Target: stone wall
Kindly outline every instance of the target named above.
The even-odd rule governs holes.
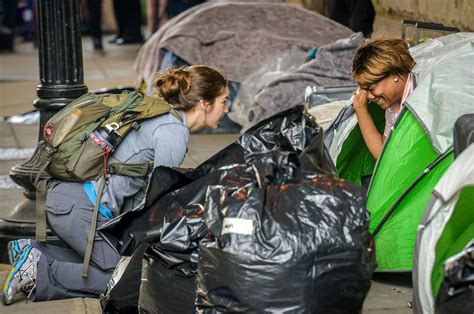
[[[440,23],[446,26],[453,26],[457,27],[462,31],[474,31],[474,0],[372,0],[376,11],[376,18],[374,24],[374,34],[385,34],[400,35],[401,26],[400,21],[403,19],[411,19],[428,22]]]
[[[374,35],[380,34],[401,35],[401,25],[400,21],[403,19],[409,19],[427,22],[440,23],[446,26],[453,26],[457,27],[462,31],[474,31],[474,0],[372,0],[376,11],[376,18],[374,24]],[[301,4],[305,7],[316,11],[320,11],[324,4],[324,0],[288,0],[288,2]]]

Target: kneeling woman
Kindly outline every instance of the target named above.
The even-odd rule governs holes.
[[[96,297],[104,291],[111,275],[121,256],[96,234],[87,278],[82,278],[82,261],[85,254],[98,185],[95,181],[82,183],[59,181],[52,181],[45,205],[49,224],[52,229],[70,248],[42,244],[26,239],[17,240],[9,242],[9,252],[12,268],[3,285],[2,296],[3,304],[10,305],[18,292],[28,293],[32,301],[80,297]],[[137,129],[129,133],[109,159],[109,164],[118,162],[135,163],[154,162],[154,167],[160,166],[177,167],[183,162],[186,153],[190,132],[205,128],[216,128],[219,121],[228,110],[227,105],[228,91],[227,82],[223,75],[214,69],[206,66],[191,66],[165,71],[157,74],[154,81],[157,95],[175,107],[181,119],[170,113],[143,121]],[[101,199],[97,226],[101,225],[109,219],[138,205],[144,198],[147,179],[108,174],[108,180]]]

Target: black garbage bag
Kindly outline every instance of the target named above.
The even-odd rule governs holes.
[[[189,269],[189,272],[183,272],[184,267],[169,266],[164,263],[161,259],[146,253],[143,262],[143,273],[142,275],[144,279],[140,288],[140,298],[138,304],[139,313],[193,313],[194,309],[195,289],[196,289],[195,280],[195,269]],[[187,264],[190,266],[193,264]]]
[[[243,133],[237,142],[245,151],[246,155],[254,153],[259,153],[273,151],[285,151],[297,153],[301,169],[323,173],[334,174],[335,168],[330,157],[323,144],[323,131],[312,116],[308,114],[302,105],[281,112],[273,116],[258,123]]]
[[[329,175],[305,171],[299,171],[296,158],[292,158],[291,154],[278,154],[269,161],[260,155],[244,174],[237,167],[228,171],[219,184],[209,187],[204,210],[205,223],[211,235],[201,241],[199,253],[196,303],[198,310],[206,312],[253,312],[330,313],[356,313],[361,311],[364,300],[370,287],[370,281],[374,267],[374,262],[370,252],[370,236],[368,230],[369,217],[365,207],[364,190],[356,185]],[[228,185],[238,177],[248,183],[240,186]]]
[[[156,216],[152,217],[157,223],[161,222],[160,239],[151,243],[145,255],[142,278],[143,278],[138,306],[141,313],[193,313],[195,308],[196,288],[195,279],[199,254],[199,243],[205,240],[209,233],[204,222],[204,205],[208,186],[218,184],[226,176],[225,187],[229,189],[234,189],[254,184],[246,174],[247,164],[222,167],[208,175],[164,196],[152,206]],[[255,153],[248,156],[248,163],[263,162],[266,153]],[[289,153],[281,153],[282,157],[275,157],[276,163],[283,167],[288,167],[292,164],[285,158]],[[297,164],[297,157],[293,154],[295,160]],[[272,151],[272,156],[278,153]],[[194,201],[202,199],[201,203]],[[274,162],[267,159],[267,163]],[[266,174],[262,172],[262,179]],[[156,210],[161,206],[163,210]]]
[[[468,313],[472,313],[474,308],[474,239],[466,247],[463,251],[449,259],[444,264],[444,278],[437,296],[435,304],[436,314],[448,314],[455,313],[459,314]]]
[[[246,132],[234,143],[222,150],[195,169],[185,172],[164,167],[157,167],[153,173],[143,209],[126,213],[109,221],[98,230],[101,236],[113,246],[121,255],[131,255],[141,243],[150,243],[143,269],[147,269],[147,274],[165,277],[171,274],[159,274],[160,270],[172,270],[172,275],[180,279],[162,281],[152,289],[179,293],[174,283],[188,276],[194,279],[196,272],[200,241],[206,237],[208,233],[203,220],[205,199],[208,186],[219,184],[229,169],[233,169],[237,165],[242,164],[246,165],[246,160],[258,159],[259,154],[285,151],[293,153],[295,158],[301,161],[299,167],[323,173],[334,173],[334,167],[324,148],[322,141],[322,130],[310,116],[305,115],[303,107],[299,106],[281,113],[261,122]],[[140,296],[140,310],[154,312],[154,309],[172,309],[176,306],[170,297],[155,299],[153,294],[143,292],[144,297]],[[227,183],[239,186],[245,185],[237,176],[234,181]],[[176,300],[194,300],[194,290],[193,295],[185,298],[176,294]],[[192,306],[183,301],[178,303],[182,305],[184,310]],[[147,294],[152,300],[146,299]]]
[[[139,246],[132,256],[123,256],[120,260],[113,273],[111,278],[108,283],[106,290],[101,296],[101,305],[103,313],[109,314],[116,313],[138,313],[138,309],[137,307],[141,282],[142,263],[143,255],[149,244],[145,243]]]
[[[266,153],[274,151],[284,151],[293,152],[297,154],[300,161],[300,167],[304,169],[332,174],[335,173],[335,168],[330,157],[323,144],[323,130],[315,121],[314,117],[306,113],[302,105],[281,112],[258,123],[244,132],[235,143],[228,146],[219,152],[192,171],[186,174],[187,178],[197,179],[223,166],[237,164],[244,164],[247,156],[256,153]]]
[[[143,282],[140,291],[139,305],[140,312],[149,313],[194,313],[194,302],[196,295],[195,277],[197,273],[197,267],[199,252],[199,244],[209,233],[204,223],[204,203],[192,203],[197,199],[205,199],[205,194],[209,185],[218,183],[227,172],[226,166],[205,177],[195,181],[181,189],[170,193],[162,197],[153,207],[157,223],[161,226],[159,239],[151,243],[145,255],[142,278]],[[249,184],[237,176],[228,182],[229,188]],[[162,206],[162,211],[156,210],[157,206]],[[236,166],[229,166],[230,170]]]

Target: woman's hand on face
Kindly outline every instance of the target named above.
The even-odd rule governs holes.
[[[368,99],[368,95],[367,91],[359,88],[358,87],[357,91],[353,92],[354,97],[353,101],[353,105],[354,109],[356,112],[362,110],[367,110],[369,100]]]

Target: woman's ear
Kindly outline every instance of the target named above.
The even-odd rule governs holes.
[[[199,107],[200,105],[201,110],[207,113],[209,110],[210,103],[203,100],[200,100],[199,103]]]
[[[199,99],[198,105],[201,111],[207,112],[206,111],[206,103],[205,101],[201,99],[200,101]]]

